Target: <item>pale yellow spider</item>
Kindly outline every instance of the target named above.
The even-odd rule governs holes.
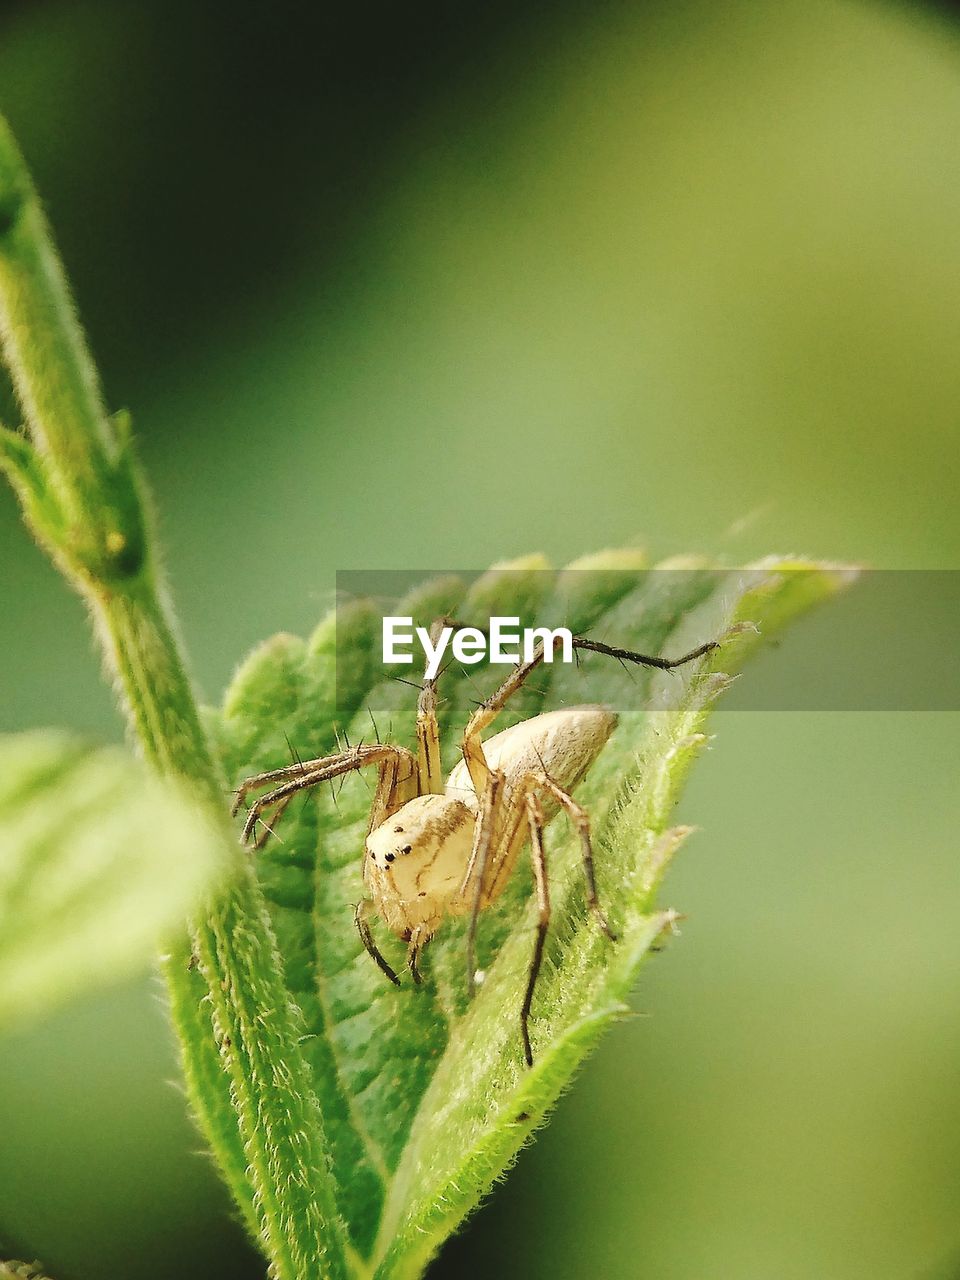
[[[538,927],[520,1019],[525,1061],[533,1065],[528,1022],[550,917],[549,890],[542,829],[562,807],[579,832],[588,905],[606,936],[616,941],[597,898],[588,815],[570,794],[600,753],[617,722],[615,712],[602,705],[573,706],[537,715],[482,741],[482,734],[545,656],[543,642],[472,715],[462,738],[462,758],[443,784],[434,680],[425,680],[417,704],[417,754],[394,744],[359,745],[333,755],[297,763],[245,779],[236,793],[235,814],[253,788],[271,787],[250,806],[242,834],[248,842],[261,822],[264,828],[254,847],[261,847],[295,793],[371,765],[378,773],[364,849],[362,875],[368,894],[356,907],[355,920],[363,945],[390,981],[399,985],[399,978],[376,946],[370,927],[369,916],[375,913],[408,947],[408,965],[414,981],[420,983],[419,954],[447,916],[471,916],[467,936],[467,982],[472,995],[475,981],[475,934],[479,913],[498,899],[529,839],[539,911]],[[648,656],[574,636],[573,647],[668,671],[717,649],[717,642],[706,643],[677,659]],[[262,815],[273,809],[269,822]]]

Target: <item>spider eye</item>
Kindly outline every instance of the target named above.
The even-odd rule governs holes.
[[[395,832],[398,833],[403,833],[403,829],[401,826],[397,826],[396,828],[395,826]]]
[[[402,848],[401,852],[404,854],[409,854],[412,850],[412,845],[407,845]]]

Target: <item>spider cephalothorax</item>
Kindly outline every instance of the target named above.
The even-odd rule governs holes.
[[[358,745],[334,755],[301,762],[249,778],[238,788],[235,813],[253,788],[270,787],[249,809],[243,834],[250,841],[261,822],[262,834],[253,841],[260,848],[294,793],[369,765],[378,771],[363,858],[362,878],[368,894],[356,908],[356,923],[363,945],[392,983],[400,981],[376,945],[369,922],[373,914],[408,945],[408,964],[414,980],[420,982],[419,955],[447,916],[469,915],[467,939],[467,979],[472,992],[475,974],[474,947],[477,917],[500,896],[526,844],[530,844],[539,910],[538,928],[520,1020],[525,1059],[530,1066],[529,1014],[550,917],[549,887],[542,835],[544,827],[562,808],[578,830],[588,904],[603,932],[615,939],[597,898],[588,815],[570,794],[599,754],[618,721],[612,709],[597,705],[572,706],[537,715],[483,741],[482,734],[545,656],[542,643],[472,715],[462,738],[462,758],[444,783],[441,770],[435,680],[425,679],[418,701],[417,754],[392,744]],[[718,646],[712,641],[674,660],[640,654],[577,637],[572,645],[666,671],[699,658]]]

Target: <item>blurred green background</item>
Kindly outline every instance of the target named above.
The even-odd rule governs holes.
[[[0,8],[0,97],[48,205],[113,406],[131,407],[155,490],[183,630],[204,695],[216,699],[243,652],[273,630],[307,631],[328,603],[336,568],[470,566],[539,548],[555,559],[643,538],[655,553],[802,551],[893,568],[956,568],[960,559],[960,362],[960,34],[952,7],[810,1],[279,7],[33,0]],[[435,1275],[764,1280],[946,1280],[960,1275],[960,887],[956,714],[724,712],[680,813],[703,828],[670,875],[665,898],[688,914],[681,940],[645,972],[633,1021],[612,1033],[534,1147],[436,1266]],[[8,1250],[43,1257],[56,1279],[261,1276],[185,1114],[159,988],[147,981],[107,992],[0,1042],[0,1239]],[[0,728],[64,723],[105,739],[122,735],[79,605],[24,534],[10,493],[0,489]],[[783,663],[804,643],[802,625],[779,651]]]

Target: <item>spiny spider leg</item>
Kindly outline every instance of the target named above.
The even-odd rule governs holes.
[[[373,902],[369,899],[363,899],[357,905],[355,912],[355,924],[363,945],[366,950],[389,980],[396,986],[400,986],[400,980],[396,973],[385,959],[375,943],[368,921],[368,917],[373,908]]]
[[[481,907],[497,897],[500,878],[510,873],[514,858],[522,846],[524,827],[529,828],[531,851],[540,914],[537,940],[520,1017],[525,1056],[528,1066],[533,1065],[528,1026],[534,990],[540,970],[550,914],[550,903],[542,832],[545,822],[540,795],[547,792],[567,814],[579,835],[588,906],[609,941],[617,940],[599,903],[596,886],[588,816],[585,810],[542,769],[526,773],[509,797],[500,804],[501,822],[493,826],[498,804],[491,803],[492,817],[478,838],[468,874],[473,880],[472,914],[467,940],[468,988],[473,995],[472,977],[475,967],[474,951],[476,922]],[[497,790],[504,779],[495,770],[489,775],[497,802]]]
[[[610,941],[617,941],[617,935],[613,932],[599,902],[596,886],[589,817],[583,807],[576,802],[570,794],[556,784],[545,772],[538,771],[528,775],[531,785],[549,792],[566,812],[577,831],[581,845],[581,854],[588,906],[593,913],[601,929]]]
[[[436,686],[444,668],[432,679],[425,673],[418,698],[416,728],[418,748],[418,766],[420,781],[420,794],[442,794],[444,790],[440,745],[440,734],[437,713],[437,701]],[[451,626],[458,630],[463,626],[447,614],[434,620],[429,631],[431,644],[435,647],[444,627]]]
[[[528,1068],[533,1066],[533,1056],[529,1033],[529,1018],[534,993],[541,967],[546,938],[551,915],[546,860],[543,843],[544,814],[536,794],[529,793],[526,800],[527,819],[529,827],[532,862],[535,880],[538,909],[538,920],[536,940],[528,974],[528,980],[520,1015],[521,1033],[525,1060]]]
[[[359,745],[339,754],[264,773],[246,780],[238,790],[239,805],[250,790],[278,779],[288,779],[258,798],[250,808],[243,828],[242,839],[248,843],[262,812],[301,790],[313,787],[334,777],[369,766],[378,767],[378,784],[371,811],[371,828],[380,823],[408,799],[417,794],[416,759],[404,748],[385,744],[375,745]]]
[[[574,648],[600,653],[637,664],[664,670],[672,670],[707,654],[719,648],[719,643],[715,641],[708,642],[675,659],[644,655],[625,649],[607,645],[601,642],[581,637],[574,637],[572,643]]]
[[[484,904],[488,864],[497,833],[496,824],[499,794],[504,778],[499,772],[488,770],[486,783],[481,798],[475,829],[473,846],[464,877],[461,893],[465,894],[472,881],[472,897],[469,923],[466,938],[467,989],[471,999],[475,993],[476,952],[476,938],[479,914]]]
[[[235,816],[243,806],[249,791],[272,782],[276,782],[302,774],[309,769],[319,766],[327,760],[331,760],[338,757],[327,757],[305,762],[300,761],[280,768],[260,773],[245,779],[234,792],[234,799],[231,809],[231,815]]]
[[[267,820],[261,817],[257,820],[261,823],[262,829],[253,843],[252,848],[255,852],[261,851],[271,836],[275,834],[275,827],[293,798],[293,793],[280,800],[274,811]]]
[[[439,725],[437,715],[436,677],[431,679],[425,674],[418,699],[416,728],[418,748],[418,763],[420,794],[441,794],[444,788],[441,762]],[[434,621],[430,629],[431,644],[435,645],[444,626],[450,625],[448,617],[441,617]]]
[[[419,960],[426,943],[430,940],[422,926],[417,926],[412,932],[409,942],[407,956],[407,962],[414,983],[420,985],[423,980],[419,965]]]
[[[519,690],[531,674],[544,659],[545,647],[542,639],[537,645],[529,661],[519,664],[492,695],[475,710],[463,735],[462,752],[476,794],[481,796],[486,780],[488,766],[483,750],[481,735],[501,712],[511,696]],[[574,650],[582,649],[604,654],[637,664],[663,670],[671,670],[704,656],[719,647],[717,642],[710,641],[675,659],[647,655],[580,637],[574,637],[572,643]]]

